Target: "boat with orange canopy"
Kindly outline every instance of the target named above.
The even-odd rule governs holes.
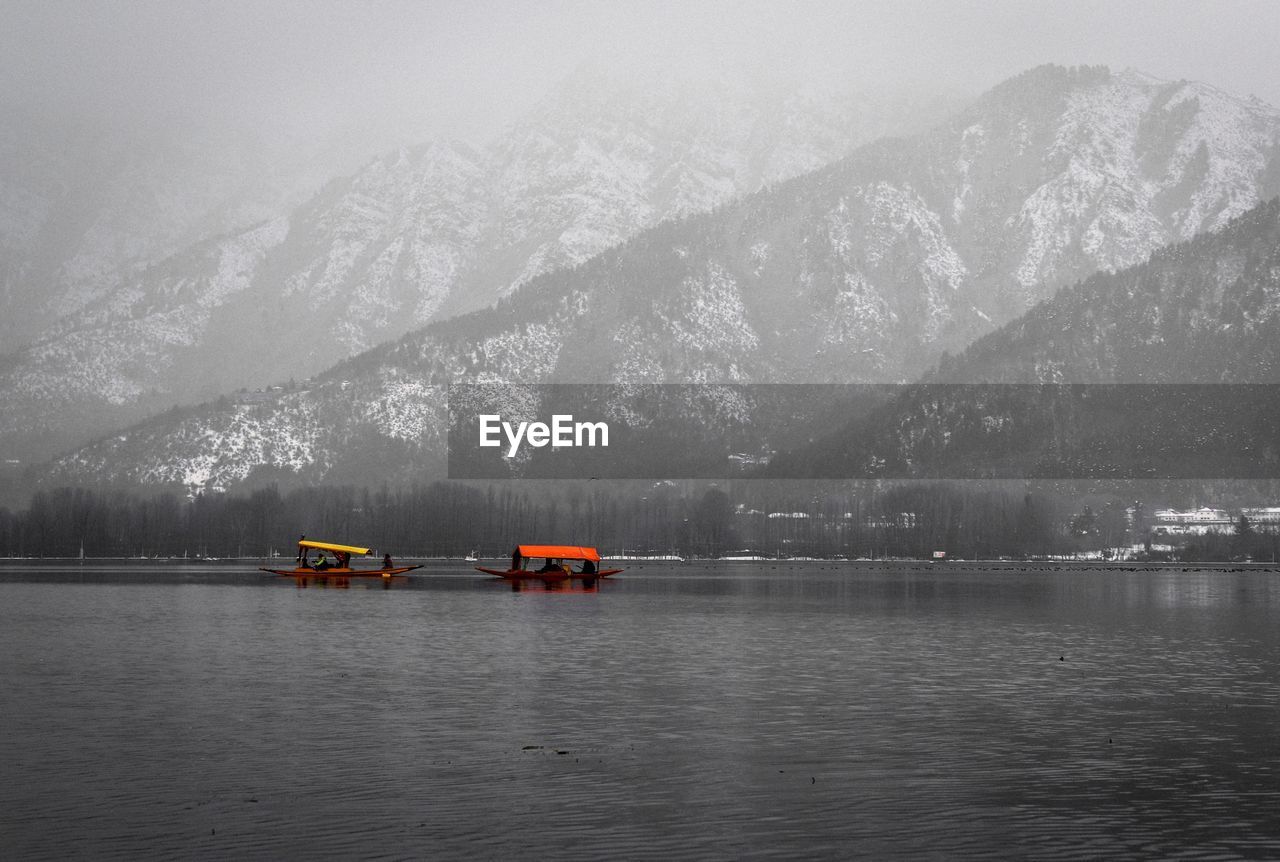
[[[261,568],[262,571],[277,575],[309,577],[322,576],[349,577],[390,577],[403,574],[422,567],[421,565],[395,566],[389,554],[384,555],[383,566],[377,569],[352,569],[349,561],[353,555],[364,556],[377,554],[372,549],[362,547],[310,540],[303,537],[298,540],[298,554],[294,569]],[[335,554],[335,565],[328,564],[325,551]],[[321,552],[317,561],[308,561],[312,550]]]
[[[603,559],[595,547],[550,545],[519,545],[512,553],[512,568],[505,570],[476,566],[478,571],[512,580],[535,579],[547,581],[580,579],[588,581],[620,573],[622,569],[606,569],[599,567]],[[534,559],[543,559],[543,565],[536,569],[527,569],[523,567],[526,561],[531,563]],[[576,570],[574,564],[581,564]]]

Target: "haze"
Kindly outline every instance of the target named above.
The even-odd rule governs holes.
[[[637,70],[661,63],[696,76],[728,69],[751,69],[841,89],[973,94],[1038,63],[1105,63],[1119,69],[1133,65],[1160,77],[1198,79],[1280,105],[1280,76],[1275,76],[1271,45],[1280,29],[1280,4],[1268,2],[907,2],[864,3],[672,2],[401,2],[220,2],[112,0],[6,0],[0,7],[0,100],[58,116],[108,118],[140,128],[214,125],[271,139],[335,135],[349,152],[372,154],[397,144],[444,136],[482,143],[535,102],[555,81],[586,61]]]

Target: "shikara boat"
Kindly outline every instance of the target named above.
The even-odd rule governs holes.
[[[372,549],[333,543],[308,540],[304,537],[297,542],[299,550],[295,567],[291,569],[263,568],[259,570],[276,575],[313,578],[318,577],[379,577],[388,578],[406,573],[423,567],[421,565],[399,566],[391,565],[390,554],[384,556],[384,566],[376,569],[353,569],[349,563],[352,555],[364,556],[377,554]],[[337,565],[314,565],[307,561],[312,550],[333,552]],[[328,559],[321,553],[321,559]]]
[[[602,558],[595,548],[582,546],[536,545],[519,545],[512,555],[512,568],[505,570],[476,566],[476,570],[499,577],[511,580],[533,579],[545,581],[570,580],[592,580],[620,573],[622,569],[601,569],[600,565]],[[523,567],[525,561],[531,562],[536,559],[543,559],[543,565],[536,569],[527,569]],[[574,564],[581,564],[576,570]]]

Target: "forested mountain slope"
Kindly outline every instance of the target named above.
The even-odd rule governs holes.
[[[776,457],[768,472],[788,476],[853,476],[857,475],[1256,478],[1280,475],[1280,294],[1280,200],[1274,199],[1233,220],[1225,229],[1161,249],[1145,263],[1114,274],[1098,274],[1065,291],[940,365],[889,403],[803,449]],[[1069,384],[1115,384],[1086,388]]]

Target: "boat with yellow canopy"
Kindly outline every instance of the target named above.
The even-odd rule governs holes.
[[[599,567],[603,559],[595,547],[583,546],[537,545],[519,545],[512,551],[512,565],[510,569],[502,570],[485,567],[474,567],[479,571],[511,580],[526,579],[535,579],[547,581],[580,579],[587,581],[620,573],[622,569],[603,569]],[[536,558],[544,561],[540,568],[524,569],[525,562],[532,563]],[[581,564],[575,570],[575,564]]]
[[[389,554],[384,555],[382,567],[377,569],[352,569],[350,562],[352,555],[361,556],[376,555],[375,551],[369,548],[306,539],[304,535],[298,542],[298,553],[294,569],[261,568],[261,570],[275,575],[313,577],[318,575],[344,577],[390,577],[403,574],[422,567],[421,565],[395,566]],[[334,556],[334,562],[330,563],[325,552],[331,552]],[[315,560],[310,559],[312,550],[319,552]]]

